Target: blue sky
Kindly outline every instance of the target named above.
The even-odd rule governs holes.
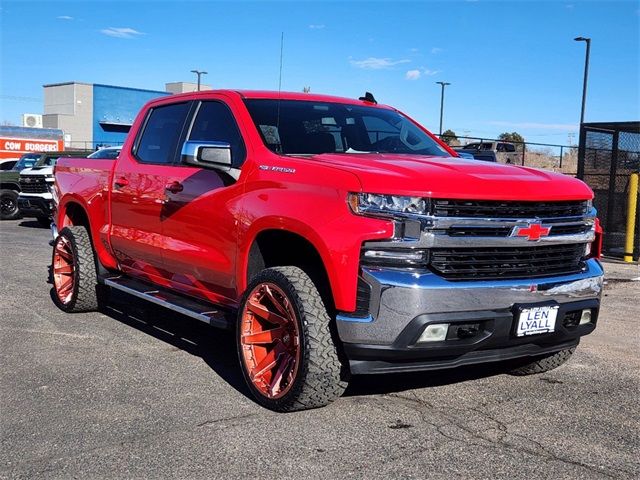
[[[281,32],[285,32],[282,90],[300,91],[310,85],[312,92],[357,97],[370,90],[381,103],[393,104],[437,133],[439,120],[440,88],[436,81],[452,82],[446,91],[444,127],[459,133],[491,137],[505,131],[519,131],[528,141],[567,144],[568,133],[578,131],[585,45],[571,40],[580,35],[593,38],[586,121],[640,120],[640,1],[556,1],[336,2],[299,2],[53,1],[44,2],[1,0],[0,25],[1,56],[0,121],[19,122],[21,112],[42,112],[43,84],[73,80],[162,90],[166,81],[194,81],[193,68],[209,71],[203,82],[218,88],[277,89]]]

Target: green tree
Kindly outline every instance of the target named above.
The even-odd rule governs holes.
[[[446,129],[442,134],[441,137],[440,137],[442,141],[451,146],[456,146],[460,145],[460,142],[455,132],[450,129]]]
[[[523,136],[516,132],[504,132],[499,135],[497,139],[501,140],[514,143],[518,151],[522,151],[526,147],[524,144],[525,140]]]

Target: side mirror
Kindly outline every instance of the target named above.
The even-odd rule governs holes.
[[[201,141],[186,141],[183,145],[181,156],[182,162],[186,164],[208,168],[213,168],[227,172],[231,170],[232,166],[231,155],[231,148],[230,144],[223,142]]]

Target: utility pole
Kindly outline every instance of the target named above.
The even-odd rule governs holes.
[[[573,39],[576,41],[584,41],[586,44],[586,50],[584,72],[583,88],[582,99],[582,105],[581,109],[580,126],[584,123],[586,100],[587,89],[588,75],[590,54],[590,50],[591,38],[581,37],[577,37]]]
[[[191,73],[195,73],[197,76],[197,91],[200,91],[201,87],[201,75],[205,75],[209,73],[205,71],[193,70],[191,70]]]
[[[444,98],[444,94],[445,86],[450,85],[450,83],[446,82],[439,81],[434,83],[440,84],[442,88],[441,91],[441,95],[440,116],[439,135],[442,135],[443,121]]]

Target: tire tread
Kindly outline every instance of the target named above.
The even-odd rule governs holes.
[[[509,372],[511,375],[522,376],[544,373],[560,366],[570,359],[575,350],[575,346],[571,348],[566,349],[547,355],[532,362],[525,364],[513,369]]]

